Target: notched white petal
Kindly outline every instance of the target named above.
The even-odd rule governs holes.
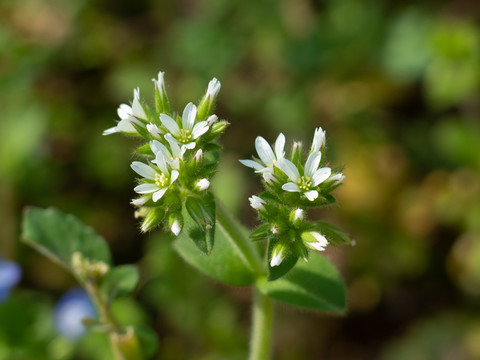
[[[298,181],[300,177],[299,171],[298,170],[296,166],[290,161],[284,158],[277,161],[276,166],[281,170],[294,182]]]
[[[134,191],[140,194],[152,193],[158,190],[158,186],[157,186],[154,184],[140,184],[134,188]]]
[[[176,136],[179,134],[180,130],[179,126],[178,125],[175,120],[168,115],[164,114],[160,114],[160,119],[163,125],[167,128],[169,132]]]
[[[136,173],[144,177],[145,178],[152,179],[152,181],[155,177],[155,173],[156,174],[155,170],[148,165],[144,163],[138,161],[134,161],[133,163],[132,161],[131,167]]]
[[[304,193],[304,194],[309,201],[313,201],[319,196],[318,191],[314,190],[311,190]]]
[[[283,185],[282,184],[282,189],[286,191],[293,192],[300,192],[300,190],[297,184],[293,183],[294,182],[290,182]]]
[[[313,186],[317,186],[318,185],[329,178],[331,174],[331,170],[329,167],[325,167],[317,170],[314,174],[312,178],[313,182]]]
[[[165,193],[166,192],[168,188],[163,188],[153,193],[152,198],[153,202],[157,202],[160,198],[162,198]]]
[[[256,138],[255,143],[256,150],[260,158],[265,165],[269,165],[274,163],[276,159],[274,154],[270,146],[266,140],[262,137],[261,138],[260,136]]]

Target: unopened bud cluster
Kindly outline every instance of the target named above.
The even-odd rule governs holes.
[[[219,119],[213,112],[217,96],[221,86],[220,82],[216,79],[211,80],[204,95],[198,104],[188,103],[181,114],[171,110],[164,82],[164,73],[160,72],[157,79],[153,79],[155,95],[155,107],[151,108],[141,99],[139,89],[134,89],[134,98],[131,105],[121,104],[117,112],[120,119],[116,126],[104,131],[104,135],[120,133],[143,138],[146,142],[136,150],[142,161],[132,161],[131,168],[140,176],[139,183],[133,190],[141,196],[131,201],[138,209],[135,215],[143,218],[141,229],[145,232],[162,223],[166,225],[175,236],[181,232],[183,226],[182,209],[187,198],[198,199],[200,204],[209,191],[210,181],[216,168],[218,157],[216,153],[220,148],[215,142],[216,138],[223,133],[228,123]]]
[[[294,142],[288,157],[284,152],[286,141],[284,134],[278,136],[272,148],[263,137],[256,137],[255,146],[259,157],[252,160],[239,160],[242,164],[253,169],[262,176],[265,189],[264,193],[249,198],[250,204],[257,212],[263,224],[254,231],[251,236],[253,240],[269,240],[270,267],[279,266],[287,256],[303,257],[307,262],[308,258],[308,249],[322,252],[329,243],[326,237],[316,225],[307,219],[307,209],[333,203],[336,199],[329,193],[340,185],[345,178],[340,169],[332,169],[328,167],[324,159],[325,143],[325,131],[321,128],[317,128],[314,134],[313,141],[307,156],[305,157],[302,143]]]
[[[87,279],[96,280],[100,280],[108,273],[109,269],[109,265],[103,262],[99,261],[91,260],[84,257],[80,252],[76,252],[72,255],[71,264],[73,269],[76,275],[82,279],[87,280]]]

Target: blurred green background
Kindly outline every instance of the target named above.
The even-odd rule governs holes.
[[[104,236],[111,245],[116,263],[139,263],[143,279],[135,297],[114,305],[125,322],[153,326],[159,337],[158,359],[245,359],[248,339],[250,290],[226,287],[197,274],[170,249],[171,238],[158,233],[141,235],[129,201],[133,196],[134,174],[129,167],[136,141],[120,136],[102,137],[102,130],[113,126],[118,105],[132,100],[134,87],[140,86],[142,97],[153,100],[153,82],[158,71],[166,71],[167,90],[176,110],[200,98],[210,78],[217,77],[222,83],[216,114],[232,123],[222,141],[225,151],[216,182],[218,192],[245,223],[254,227],[256,220],[246,198],[259,190],[259,180],[237,162],[254,154],[254,138],[260,134],[272,143],[280,131],[286,134],[290,145],[294,139],[310,142],[315,126],[327,129],[327,156],[332,166],[345,165],[346,181],[335,193],[340,204],[310,215],[345,228],[356,240],[356,247],[327,249],[326,255],[337,264],[347,283],[349,307],[346,317],[332,317],[277,305],[275,360],[312,359],[480,359],[480,26],[480,3],[475,1],[285,0],[238,1],[218,0],[137,0],[1,0],[0,9],[0,255],[20,263],[24,271],[22,282],[0,307],[0,359],[110,359],[107,340],[95,333],[75,342],[55,335],[50,314],[57,299],[75,283],[64,271],[19,243],[21,212],[26,205],[53,206],[77,216]]]

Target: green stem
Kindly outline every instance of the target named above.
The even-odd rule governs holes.
[[[250,343],[250,351],[248,360],[269,360],[271,356],[272,328],[273,318],[273,301],[268,297],[263,294],[254,286],[253,308],[252,317],[252,327]]]
[[[113,355],[115,360],[143,360],[140,349],[137,337],[136,336],[131,328],[126,329],[122,326],[111,312],[99,291],[97,284],[89,280],[84,282],[85,289],[86,289],[99,312],[102,322],[110,329],[109,334]]]
[[[228,239],[237,250],[243,261],[254,271],[257,276],[261,276],[265,274],[265,272],[263,264],[259,254],[240,226],[238,224],[232,217],[230,213],[221,202],[216,198],[216,218],[217,226],[221,227]]]
[[[253,287],[254,291],[253,298],[252,327],[250,345],[249,360],[269,360],[271,351],[273,312],[273,301],[268,297],[262,294],[255,285]],[[256,273],[257,277],[265,276],[264,264],[258,252],[255,248],[242,229],[232,217],[229,212],[217,198],[216,203],[217,226],[221,227],[228,239],[237,250],[245,263]]]

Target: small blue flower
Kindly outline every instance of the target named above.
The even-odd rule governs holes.
[[[55,327],[60,334],[66,337],[75,339],[81,336],[87,331],[81,319],[88,317],[96,317],[96,312],[94,306],[87,293],[81,288],[77,287],[70,290],[61,297],[56,306],[54,315]]]
[[[21,278],[21,274],[22,272],[20,266],[16,262],[12,261],[5,261],[0,258],[0,303],[6,300],[10,294],[11,288],[18,284]]]

